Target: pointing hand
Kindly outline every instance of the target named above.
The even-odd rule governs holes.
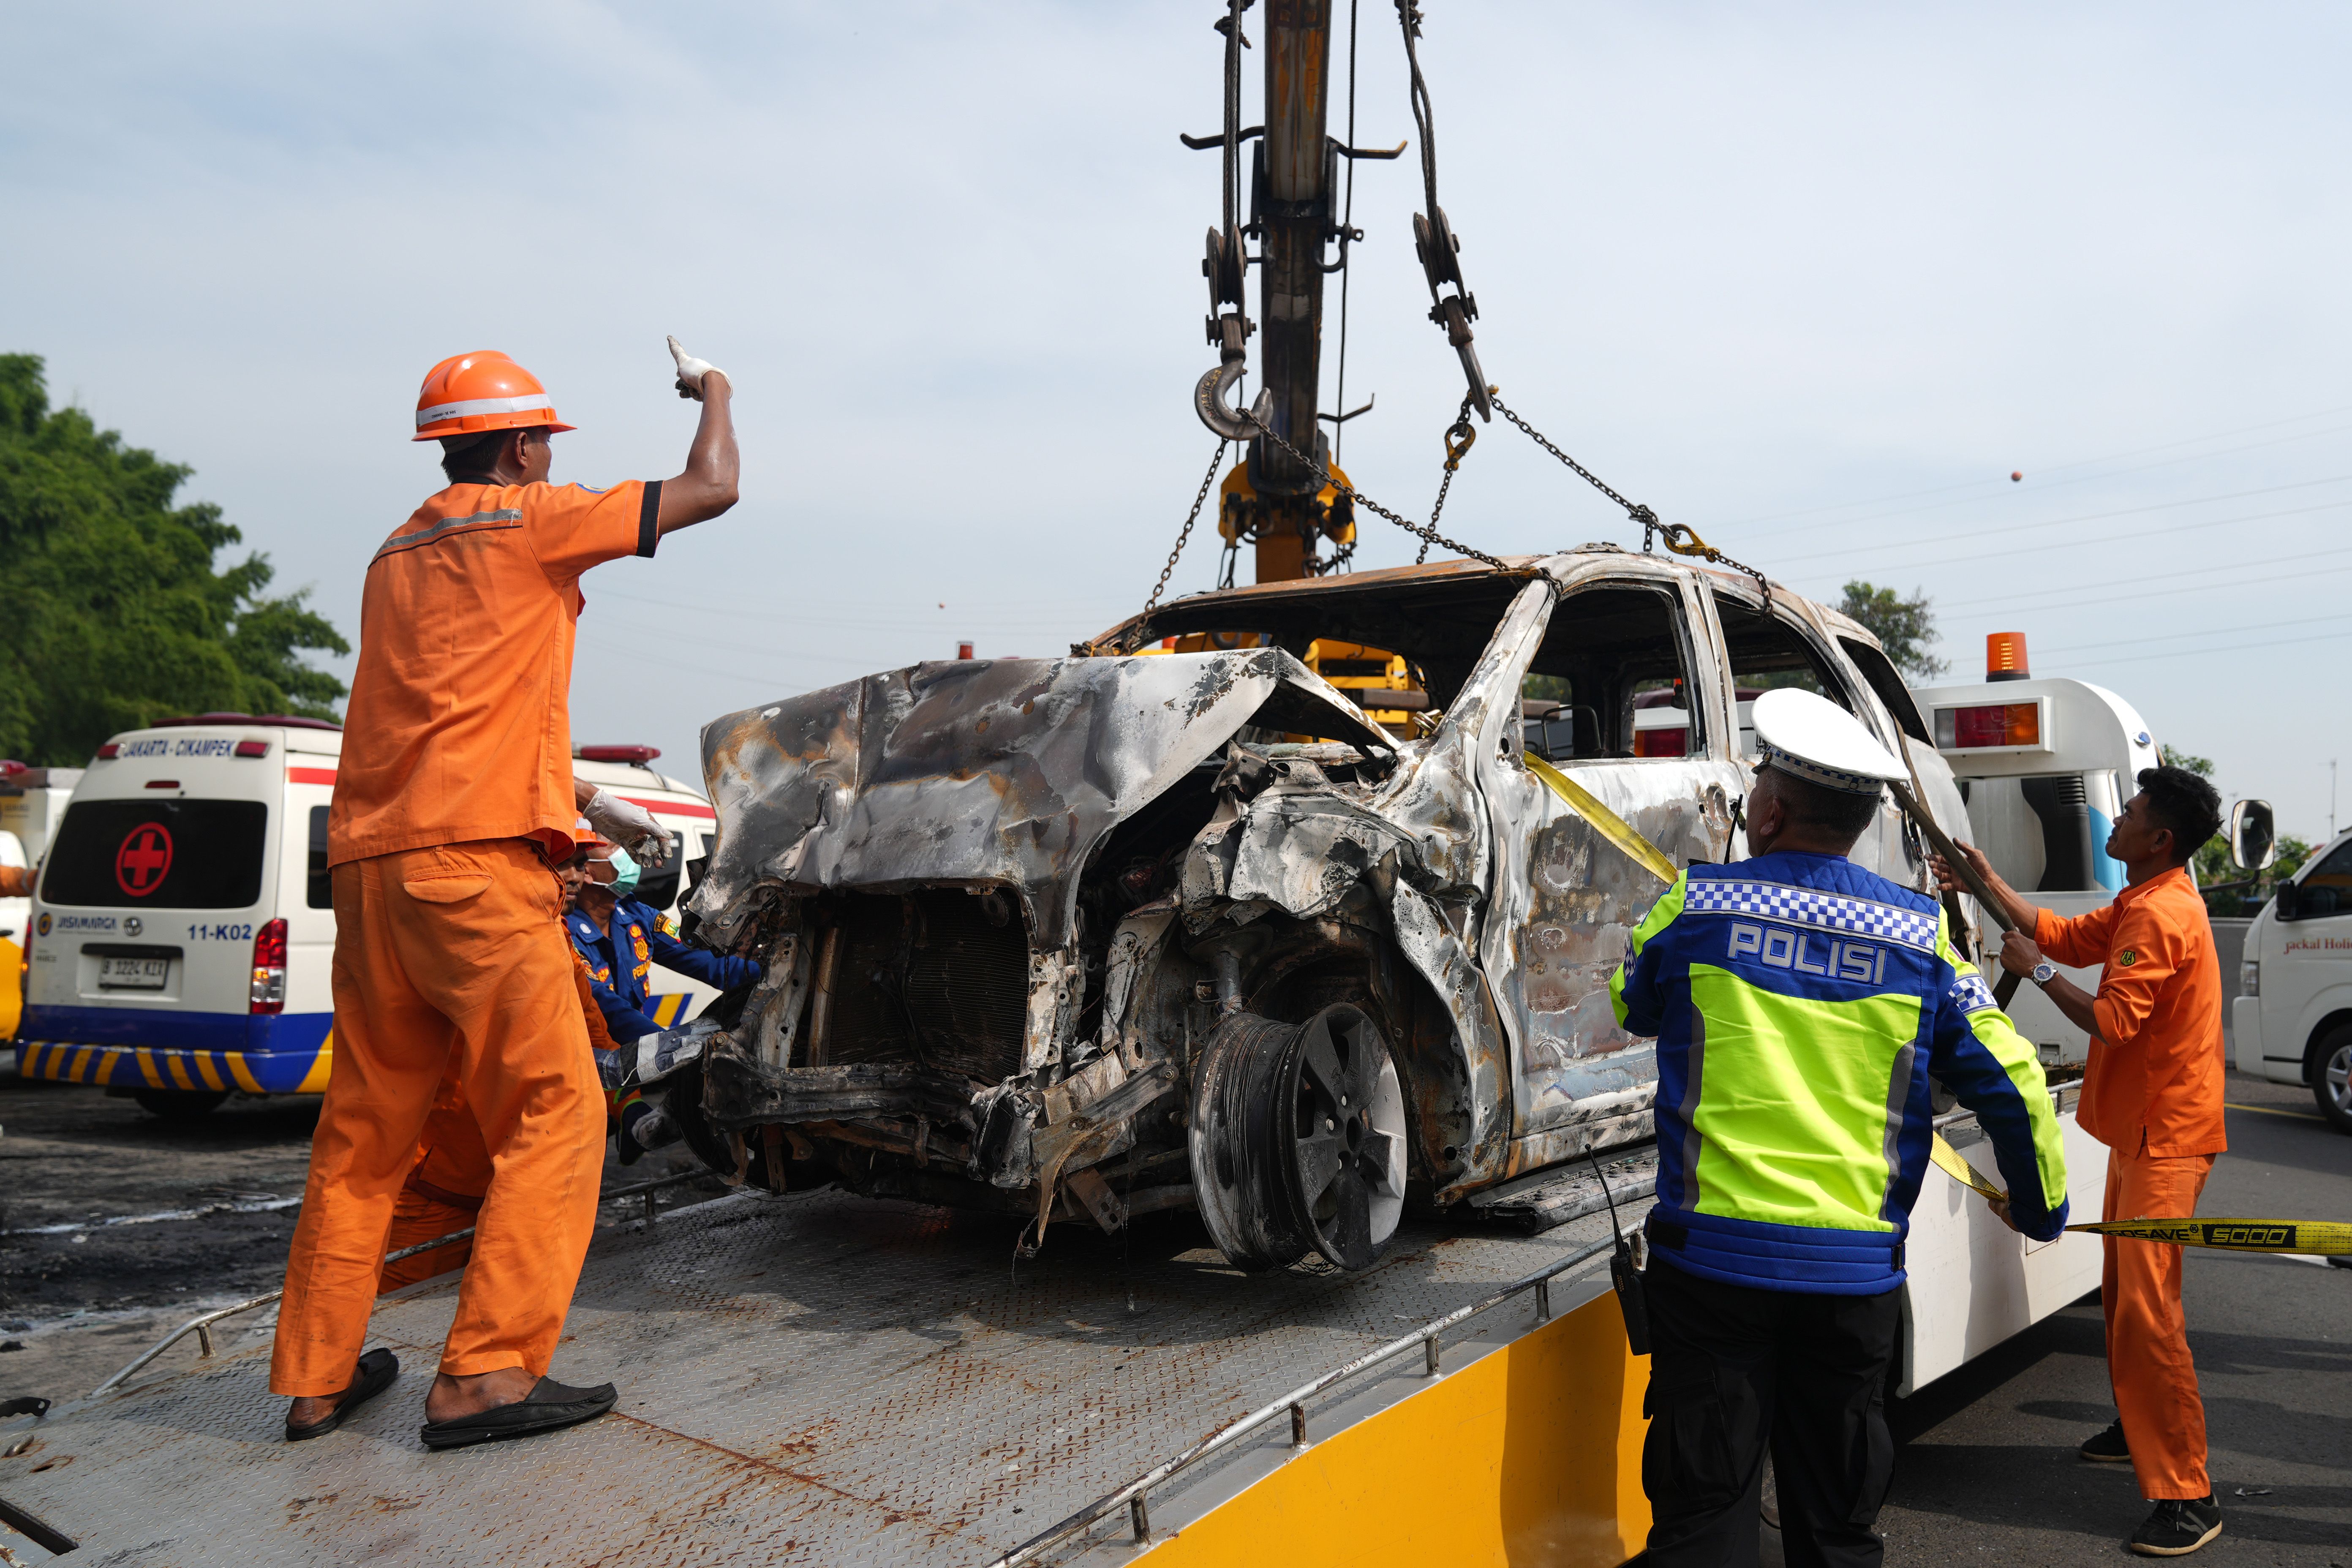
[[[726,374],[707,361],[688,354],[674,335],[666,339],[677,366],[677,388],[681,397],[699,401],[702,396],[704,376],[715,371],[724,378]]]

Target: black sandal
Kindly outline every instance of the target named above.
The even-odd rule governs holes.
[[[523,1400],[441,1422],[429,1422],[421,1428],[420,1437],[427,1448],[445,1449],[534,1435],[583,1423],[612,1410],[618,1397],[614,1384],[607,1384],[590,1388],[572,1387],[542,1376]]]
[[[398,1375],[399,1364],[396,1357],[391,1351],[380,1348],[364,1352],[357,1363],[353,1381],[341,1394],[331,1413],[317,1422],[299,1426],[289,1417],[284,1426],[287,1441],[300,1441],[318,1437],[336,1429],[349,1414],[389,1387]]]

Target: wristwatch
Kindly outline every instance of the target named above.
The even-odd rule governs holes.
[[[2037,985],[2046,986],[2057,974],[2057,967],[2051,962],[2045,958],[2036,963],[2031,973],[2031,977]]]

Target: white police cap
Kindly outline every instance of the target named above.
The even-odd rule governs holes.
[[[1795,776],[1832,790],[1876,797],[1885,783],[1906,778],[1906,768],[1850,713],[1821,696],[1799,689],[1785,688],[1768,690],[1755,700],[1751,712],[1762,764],[1777,767]]]

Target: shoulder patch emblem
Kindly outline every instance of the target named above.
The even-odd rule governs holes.
[[[2120,951],[2116,955],[2118,963],[2126,967],[2134,966],[2138,961],[2138,954],[2136,950],[2127,948]]]
[[[666,936],[676,938],[677,934],[677,925],[667,914],[660,914],[656,917],[656,929]]]

